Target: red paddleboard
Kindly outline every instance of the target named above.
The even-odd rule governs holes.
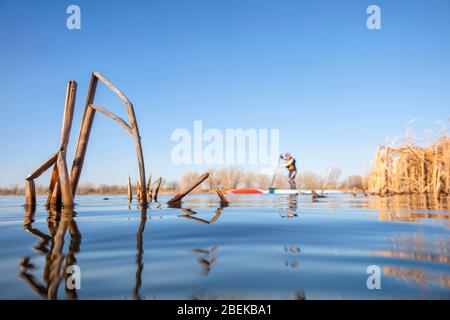
[[[263,194],[268,192],[266,190],[258,189],[233,189],[227,191],[226,194]]]

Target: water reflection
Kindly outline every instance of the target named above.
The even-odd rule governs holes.
[[[147,207],[141,207],[141,219],[138,230],[136,236],[136,247],[137,251],[136,258],[136,262],[137,268],[135,276],[135,285],[133,289],[133,298],[137,300],[141,299],[140,293],[140,289],[142,284],[142,273],[144,268],[143,257],[144,252],[143,247],[143,235],[147,219]]]
[[[434,275],[420,268],[403,267],[397,266],[392,266],[386,265],[383,269],[384,275],[394,277],[407,283],[411,282],[416,283],[420,285],[422,289],[427,289],[430,285],[435,283],[444,288],[450,288],[450,276],[445,274],[441,273]]]
[[[147,255],[159,257],[146,269],[160,268],[162,264],[176,257],[181,264],[194,265],[194,271],[187,275],[179,275],[183,280],[196,282],[202,277],[213,285],[224,283],[228,271],[241,277],[247,272],[266,270],[252,262],[270,258],[274,265],[269,276],[280,277],[281,283],[287,287],[284,298],[295,299],[305,299],[305,292],[294,289],[290,284],[306,275],[320,276],[320,268],[315,269],[318,262],[333,261],[336,257],[329,257],[329,252],[339,251],[341,260],[349,259],[350,263],[359,263],[348,252],[357,252],[365,256],[376,256],[385,276],[395,278],[402,285],[414,285],[432,292],[439,286],[447,291],[450,286],[449,266],[450,262],[450,240],[446,224],[450,219],[446,198],[434,199],[412,196],[354,198],[349,195],[330,196],[326,201],[314,203],[308,198],[295,195],[275,197],[270,200],[260,197],[262,205],[258,205],[258,199],[231,205],[239,214],[230,219],[223,218],[217,223],[227,206],[217,206],[216,200],[212,198],[196,202],[197,206],[191,202],[169,206],[160,203],[126,213],[128,217],[137,213],[137,223],[131,231],[131,242],[126,242],[127,250],[132,250],[124,268],[132,266],[134,277],[127,285],[128,295],[135,299],[145,298],[145,281],[152,284],[150,292],[158,293],[163,280],[144,279],[144,234],[147,221],[152,224],[151,233],[147,232]],[[38,296],[48,299],[57,299],[61,291],[67,299],[78,299],[77,290],[68,290],[65,284],[69,275],[64,272],[68,266],[77,264],[81,245],[81,235],[75,220],[76,213],[71,210],[57,211],[48,211],[45,226],[40,230],[35,223],[35,212],[26,210],[23,224],[24,230],[37,239],[33,246],[34,252],[20,259],[19,276]],[[195,228],[195,237],[187,240],[192,241],[188,246],[174,242],[165,247],[166,231],[177,240],[178,232]],[[225,293],[215,296],[206,289],[203,293],[190,296],[194,290],[182,293],[193,298],[222,298],[243,297],[242,292]],[[330,219],[339,224],[338,213],[344,213],[342,229],[330,227],[323,215],[332,212]],[[258,219],[257,223],[234,224],[236,216],[246,222],[252,222],[258,209],[266,209],[271,205],[264,213],[264,219]],[[247,258],[244,270],[227,270],[230,257],[240,262]],[[355,226],[367,232],[361,238],[345,233]],[[315,290],[322,290],[321,284],[302,288],[308,291],[308,299]],[[356,220],[347,214],[349,209],[362,208]],[[300,203],[303,203],[302,219],[292,219],[287,223],[279,218],[298,218]],[[193,223],[181,223],[183,218],[206,225],[216,224],[211,228]],[[323,241],[323,231],[330,229],[330,241]],[[39,257],[44,257],[44,270],[37,268]],[[158,212],[157,216],[169,218],[151,220],[152,215],[147,212]],[[254,256],[249,257],[247,249],[253,249],[253,245],[257,250]],[[181,250],[164,250],[168,248],[180,249],[176,246],[182,246],[182,256],[176,256]],[[264,284],[258,284],[254,286],[264,294]],[[374,211],[383,223],[365,217],[373,218]],[[231,242],[237,233],[243,241]],[[314,216],[315,211],[322,214],[318,221]],[[121,228],[121,224],[115,220],[114,227]],[[205,210],[210,214],[207,218],[202,214]],[[123,205],[117,215],[123,214]],[[66,235],[69,243],[64,245]],[[211,241],[221,244],[218,256],[219,246]],[[267,255],[264,247],[267,242]],[[86,292],[87,298],[92,293]]]
[[[75,213],[72,209],[66,209],[62,210],[49,210],[47,219],[50,236],[41,231],[33,227],[35,213],[34,210],[25,210],[24,226],[24,230],[37,237],[39,241],[35,247],[41,254],[45,254],[45,265],[43,275],[44,283],[39,283],[33,273],[35,268],[32,262],[32,256],[26,256],[21,258],[19,264],[19,275],[40,297],[51,299],[57,299],[58,288],[63,279],[65,284],[70,275],[62,272],[70,265],[76,264],[76,253],[80,252],[81,236],[74,218]],[[64,238],[68,230],[71,238],[67,254],[63,254]],[[75,289],[71,290],[64,286],[66,294],[68,299],[77,299],[77,293]]]
[[[284,245],[283,248],[284,252],[288,254],[290,257],[290,259],[285,260],[284,265],[286,266],[284,267],[297,268],[298,266],[298,261],[296,258],[296,257],[301,251],[301,250],[298,246],[292,245]]]
[[[391,260],[410,260],[422,262],[429,262],[446,265],[450,264],[450,251],[449,247],[450,241],[446,238],[435,237],[434,239],[426,239],[419,233],[414,233],[412,236],[406,235],[385,238],[386,249],[380,250],[370,250],[373,255],[385,258]],[[425,269],[418,267],[402,267],[395,265],[384,265],[384,274],[406,282],[414,282],[419,284],[424,289],[433,284],[438,284],[444,288],[450,288],[450,275],[438,272],[428,273]]]
[[[445,220],[450,220],[450,215],[448,211],[448,197],[442,197],[438,198],[428,195],[396,195],[398,196],[386,197],[370,197],[367,201],[359,203],[361,207],[371,208],[379,211],[379,216],[380,220],[387,221],[417,222],[421,219],[431,219],[442,220],[445,225],[449,223]]]
[[[283,218],[294,218],[298,217],[297,211],[298,207],[298,196],[294,194],[288,196],[288,207],[284,209],[280,209],[280,216]]]
[[[200,274],[203,276],[208,276],[211,271],[212,265],[216,263],[217,259],[215,255],[213,254],[217,251],[218,247],[215,245],[213,245],[207,248],[196,248],[192,249],[192,253],[193,252],[200,255],[197,259],[197,261],[200,265],[202,268],[202,270]]]
[[[189,219],[198,222],[205,224],[212,224],[216,222],[220,216],[224,208],[222,205],[221,207],[217,208],[215,212],[213,217],[209,220],[199,218],[194,216],[198,213],[189,208],[183,208],[180,210],[184,212],[184,214],[178,216],[180,217]]]
[[[387,249],[385,250],[371,250],[372,254],[385,257],[386,258],[392,258],[413,260],[420,261],[429,261],[446,264],[450,264],[450,256],[449,241],[446,239],[425,239],[418,233],[416,233],[412,236],[405,236],[385,238]]]
[[[197,211],[194,211],[193,207],[191,206],[184,206],[180,201],[179,203],[169,204],[167,208],[178,209],[184,214],[179,215],[178,217],[184,218],[205,224],[212,224],[216,222],[219,218],[225,208],[229,206],[229,204],[225,204],[221,203],[219,207],[215,210],[214,215],[211,219],[208,220],[196,217]]]

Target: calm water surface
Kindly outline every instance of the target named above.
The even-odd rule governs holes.
[[[187,197],[180,207],[168,207],[165,203],[170,197],[161,195],[161,203],[154,203],[145,211],[135,204],[129,207],[124,196],[81,196],[77,196],[76,212],[47,212],[41,204],[34,213],[23,210],[24,197],[0,196],[0,299],[179,299],[249,298],[290,299],[407,299],[450,298],[450,224],[447,197],[438,201],[421,197],[356,197],[346,194],[335,194],[314,203],[309,196],[254,195],[229,196],[231,203],[228,207],[220,207],[215,196],[204,195]],[[81,270],[81,289],[75,292],[65,289],[66,266],[77,264]],[[378,265],[381,271],[381,290],[367,289],[367,268],[371,265]],[[38,204],[44,203],[45,198],[38,198]]]

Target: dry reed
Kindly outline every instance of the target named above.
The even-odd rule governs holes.
[[[434,138],[434,141],[424,146],[420,146],[408,136],[403,141],[399,146],[394,147],[394,143],[383,146],[378,149],[376,153],[372,168],[367,179],[367,188],[369,192],[381,195],[392,194],[421,194],[430,193],[435,195],[446,194],[450,194],[450,136],[441,133],[440,136]]]

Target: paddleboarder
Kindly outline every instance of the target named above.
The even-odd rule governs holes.
[[[296,161],[289,152],[284,155],[280,155],[280,159],[284,160],[284,163],[279,165],[282,167],[286,167],[288,170],[288,175],[290,187],[292,190],[296,190],[296,185],[295,178],[297,173],[296,162]]]

